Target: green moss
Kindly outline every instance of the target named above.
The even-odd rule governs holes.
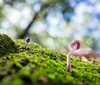
[[[93,63],[85,62],[81,61],[75,57],[71,57],[72,73],[67,72],[66,67],[67,69],[66,62],[66,58],[67,58],[66,54],[62,54],[53,50],[45,49],[43,48],[39,45],[35,43],[30,43],[27,45],[27,49],[28,50],[24,49],[25,41],[23,40],[16,40],[14,44],[15,48],[14,47],[15,51],[8,51],[4,50],[3,49],[4,53],[1,53],[0,64],[0,85],[45,85],[43,84],[50,85],[99,85],[100,83],[100,60],[94,60]],[[4,47],[8,46],[5,42],[3,46]],[[10,46],[10,50],[14,49],[13,48],[13,46]],[[13,42],[10,38],[11,42],[7,44],[11,45],[9,44],[12,42]],[[0,35],[0,36],[4,36],[9,37],[5,35]],[[0,41],[4,40],[3,37]],[[17,52],[16,50],[17,48]],[[6,53],[7,52],[9,53]]]
[[[7,36],[9,35],[3,35],[5,34],[1,35],[0,33],[0,57],[2,57],[4,55],[11,53],[17,52],[17,48],[15,44],[11,39],[11,38]]]

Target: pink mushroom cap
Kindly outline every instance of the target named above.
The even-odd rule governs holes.
[[[30,42],[30,38],[27,38],[26,41],[27,43]]]
[[[75,50],[78,50],[81,46],[81,41],[77,40],[73,40],[71,43],[71,48],[73,49],[75,44],[77,44],[77,49]]]

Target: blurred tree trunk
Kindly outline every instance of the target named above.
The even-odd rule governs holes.
[[[44,10],[45,10],[46,7],[48,7],[48,4],[45,4],[41,6],[41,10],[38,12],[34,14],[36,15],[34,15],[32,20],[27,27],[23,32],[24,33],[22,33],[16,38],[23,39],[28,33],[28,31],[29,29],[37,18],[39,13]]]

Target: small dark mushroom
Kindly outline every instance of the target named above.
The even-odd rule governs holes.
[[[25,47],[23,48],[28,49],[26,47],[29,42],[30,42],[30,38],[27,38],[26,41]]]

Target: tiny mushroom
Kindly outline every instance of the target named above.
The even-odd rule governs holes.
[[[25,47],[23,48],[28,49],[26,47],[29,42],[30,42],[30,38],[27,38],[26,41]]]
[[[71,42],[71,46],[72,50],[68,53],[67,58],[67,70],[68,72],[72,72],[71,63],[70,61],[70,57],[74,51],[79,49],[81,46],[81,42],[78,40],[74,40]]]

